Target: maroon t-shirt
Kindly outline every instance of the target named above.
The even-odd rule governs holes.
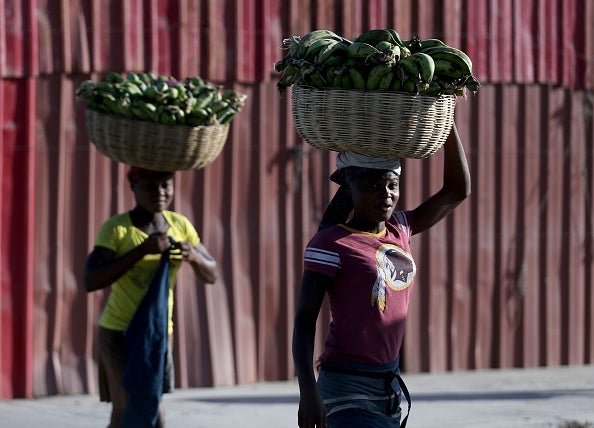
[[[304,257],[304,269],[327,275],[334,279],[328,290],[329,301],[332,319],[320,362],[330,361],[375,364],[385,364],[395,361],[399,354],[404,334],[408,308],[416,267],[410,251],[411,228],[410,223],[410,212],[400,211],[393,214],[382,233],[374,234],[357,231],[340,224],[317,233],[308,244]]]

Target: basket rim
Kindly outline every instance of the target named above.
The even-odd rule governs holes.
[[[335,88],[320,88],[304,85],[295,85],[295,90],[291,93],[292,113],[296,129],[301,138],[314,147],[335,152],[348,151],[371,154],[384,154],[407,158],[424,158],[438,151],[443,145],[453,123],[454,111],[458,96],[446,94],[433,96],[386,90],[370,90]]]
[[[166,171],[200,169],[213,162],[220,154],[227,140],[231,123],[194,126],[184,124],[174,125],[141,120],[100,111],[92,108],[87,108],[85,114],[88,135],[89,139],[101,153],[113,160],[127,164],[150,169]]]
[[[157,126],[162,127],[168,127],[177,129],[182,128],[194,129],[209,128],[219,127],[222,128],[230,126],[230,121],[224,124],[200,125],[195,126],[184,124],[168,124],[146,120],[142,120],[134,117],[128,117],[110,113],[101,111],[90,107],[86,107],[85,110],[100,115],[118,120],[128,121],[145,124]]]
[[[419,97],[425,99],[451,99],[457,102],[460,97],[454,94],[427,95],[422,93],[413,93],[401,91],[378,89],[373,89],[371,90],[354,88],[350,89],[327,87],[317,87],[309,85],[296,84],[292,86],[293,89],[324,92],[339,92],[378,95],[389,95],[387,96],[395,95],[415,98]]]

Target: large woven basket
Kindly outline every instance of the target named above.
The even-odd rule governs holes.
[[[367,154],[396,156],[406,158],[424,158],[438,151],[444,143],[452,127],[457,96],[445,95],[434,97],[396,92],[331,89],[323,89],[295,85],[292,90],[292,112],[296,128],[300,136],[311,145],[321,149],[335,151],[350,151]]]
[[[168,125],[145,121],[136,120],[104,113],[88,108],[86,108],[86,124],[89,138],[100,152],[114,160],[131,165],[153,170],[168,171],[199,169],[211,163],[220,154],[228,136],[229,124],[195,127],[179,125]]]

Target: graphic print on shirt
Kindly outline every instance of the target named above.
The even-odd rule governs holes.
[[[378,248],[376,255],[376,259],[377,277],[372,290],[371,299],[371,307],[377,302],[380,309],[384,312],[386,304],[386,286],[397,291],[405,289],[410,286],[416,273],[416,266],[410,254],[395,245],[385,244]]]

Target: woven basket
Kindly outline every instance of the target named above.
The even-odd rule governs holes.
[[[334,151],[350,151],[367,154],[396,156],[406,158],[424,158],[438,151],[444,143],[453,124],[456,96],[445,95],[436,97],[384,91],[369,91],[313,88],[302,86],[294,86],[292,90],[292,111],[296,128],[300,136],[311,145],[317,148]]]
[[[114,160],[135,166],[153,170],[168,171],[199,169],[211,163],[220,154],[228,136],[229,124],[195,127],[179,125],[168,125],[145,121],[136,120],[107,114],[87,108],[86,113],[86,124],[89,138],[100,152]]]

